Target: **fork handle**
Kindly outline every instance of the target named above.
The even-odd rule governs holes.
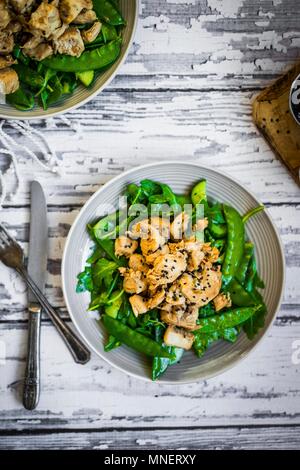
[[[67,324],[62,320],[58,314],[50,304],[31,278],[24,267],[16,269],[17,270],[36,297],[38,301],[50,318],[67,346],[72,355],[76,363],[84,364],[90,360],[90,352],[82,342]]]
[[[24,383],[23,394],[23,403],[25,408],[29,410],[35,409],[39,401],[40,389],[40,332],[41,310],[40,306],[32,307],[30,305],[29,310],[28,339],[28,351]]]

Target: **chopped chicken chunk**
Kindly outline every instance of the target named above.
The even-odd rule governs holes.
[[[51,36],[51,38],[54,42],[56,40],[64,34],[64,33],[69,27],[69,25],[65,23],[61,23],[63,24],[53,32]]]
[[[55,51],[61,54],[65,54],[77,57],[81,55],[84,50],[84,44],[80,32],[77,28],[70,27],[56,40],[54,41]]]
[[[31,15],[30,20],[28,24],[31,29],[41,32],[45,38],[48,38],[55,30],[61,26],[61,21],[58,9],[54,5],[46,3],[47,2],[42,2],[38,7]]]
[[[0,28],[1,30],[6,28],[8,25],[11,19],[11,17],[10,13],[8,9],[7,2],[6,0],[0,0]]]
[[[91,9],[93,8],[93,4],[92,0],[61,0],[59,7],[60,9],[60,13],[61,17],[64,22],[69,24],[69,23],[73,22],[74,19],[77,18],[80,13],[83,9]]]
[[[7,27],[5,29],[7,32],[12,33],[17,33],[21,31],[22,30],[22,26],[20,22],[15,20],[13,21],[11,21]]]
[[[148,311],[148,307],[146,302],[144,298],[140,295],[136,295],[136,294],[129,297],[129,301],[131,305],[133,312],[135,316],[146,313]]]
[[[194,232],[198,231],[203,232],[208,225],[208,219],[206,218],[202,219],[197,220],[196,224],[193,225],[193,230]]]
[[[35,0],[9,0],[12,6],[16,13],[25,13],[29,11],[35,2]]]
[[[186,269],[187,265],[185,256],[181,252],[176,255],[169,254],[165,255],[160,255],[155,259],[153,268],[149,271],[147,276],[149,283],[154,287],[174,282]]]
[[[173,326],[170,325],[166,330],[164,336],[164,341],[166,345],[178,347],[187,350],[191,349],[194,340],[194,336],[192,333],[185,330],[184,329]]]
[[[98,21],[96,21],[89,29],[85,30],[83,30],[81,34],[83,39],[84,43],[90,43],[94,41],[96,39],[100,32],[102,24]]]
[[[121,235],[123,236],[121,236],[115,240],[115,255],[119,257],[124,256],[128,257],[132,255],[137,248],[139,243],[135,240],[133,240],[128,237]]]
[[[147,284],[146,280],[145,275],[143,272],[139,271],[134,271],[133,269],[119,268],[119,270],[121,274],[124,278],[123,285],[125,292],[132,294],[138,294],[146,290],[147,288]]]
[[[165,295],[165,290],[163,289],[159,289],[161,290],[158,290],[152,295],[151,296],[147,303],[148,311],[157,307],[163,302]]]
[[[5,56],[0,56],[0,69],[3,69],[17,63],[17,62],[11,55],[7,55]]]
[[[188,241],[186,242],[185,243],[185,248],[188,253],[188,259],[187,270],[190,271],[194,271],[198,269],[205,256],[205,253],[201,250],[202,246],[200,242],[194,241]]]
[[[187,213],[179,213],[174,219],[174,220],[171,225],[171,235],[174,240],[182,239],[185,235],[188,235],[188,233],[190,218]]]
[[[169,246],[167,245],[163,245],[162,247],[157,250],[153,253],[149,254],[150,255],[145,256],[146,263],[152,266],[156,258],[160,255],[169,253]]]
[[[129,268],[131,268],[135,271],[147,272],[149,268],[148,267],[147,262],[146,264],[145,259],[142,254],[134,253],[129,258],[129,264],[128,262]]]
[[[168,223],[157,217],[150,220],[145,219],[137,223],[131,228],[130,235],[135,238],[141,238],[140,244],[143,255],[146,256],[153,253],[166,243],[166,228],[168,227]]]
[[[177,281],[175,281],[175,283],[171,285],[166,295],[166,302],[171,305],[181,305],[181,306],[185,305],[186,300],[184,296],[181,291]]]
[[[6,55],[12,52],[14,47],[14,37],[10,32],[4,31],[0,31],[0,54]]]
[[[213,298],[217,296],[221,288],[222,278],[220,270],[206,269],[196,277],[186,273],[182,275],[179,281],[183,295],[186,297],[189,302],[195,304],[199,307],[203,306],[209,303]]]
[[[160,316],[162,321],[168,324],[173,325],[184,328],[190,330],[194,330],[198,328],[196,322],[198,318],[198,307],[194,306],[190,306],[186,309],[187,308],[177,307],[173,307],[171,311],[162,310]]]
[[[19,81],[17,73],[11,68],[5,68],[0,70],[0,93],[5,94],[9,94],[13,93],[18,90],[19,86]]]
[[[73,21],[74,24],[80,24],[78,25],[84,24],[88,24],[92,23],[97,20],[97,16],[95,12],[92,10],[83,9],[79,14]]]
[[[231,307],[232,303],[231,301],[230,294],[228,293],[219,293],[213,300],[214,305],[216,312],[217,312],[223,309],[224,308]]]
[[[29,49],[29,54],[27,55],[30,55],[30,50],[33,49],[43,42],[45,41],[41,35],[34,35],[30,37],[23,45],[24,53],[27,54],[26,50]]]
[[[24,53],[28,56],[36,60],[40,61],[52,55],[53,53],[53,49],[51,45],[47,43],[42,43],[37,46],[31,49],[29,48],[23,49]]]

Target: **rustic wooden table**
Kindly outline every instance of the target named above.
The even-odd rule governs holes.
[[[48,200],[50,241],[46,295],[66,315],[61,288],[60,265],[65,239],[72,223],[83,204],[99,186],[123,170],[146,162],[176,159],[195,161],[226,172],[239,180],[265,203],[279,230],[285,247],[287,278],[284,300],[273,327],[261,345],[241,365],[214,379],[189,385],[171,386],[145,383],[126,376],[94,355],[87,366],[76,365],[46,317],[42,326],[42,393],[39,406],[35,412],[24,411],[20,399],[20,380],[24,373],[27,333],[26,293],[24,285],[12,271],[0,265],[0,345],[6,348],[6,359],[0,366],[0,448],[92,448],[96,449],[133,448],[149,449],[170,448],[298,448],[300,443],[300,374],[299,357],[294,349],[300,341],[299,292],[300,268],[299,264],[300,202],[299,189],[252,124],[251,103],[257,93],[299,58],[300,34],[300,3],[294,0],[143,0],[135,39],[127,60],[113,82],[93,101],[62,117],[33,122],[33,126],[44,134],[56,150],[63,170],[63,176],[54,176],[42,170],[25,154],[19,157],[21,189],[17,198],[5,204],[0,217],[10,225],[20,242],[27,248],[29,211],[29,183],[33,176],[43,184]],[[8,186],[14,186],[13,174],[7,167],[6,157],[1,155],[1,166]],[[19,144],[27,141],[7,122],[4,128]]]

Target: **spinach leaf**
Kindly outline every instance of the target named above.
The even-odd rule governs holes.
[[[104,258],[100,258],[95,264],[94,263],[91,269],[92,271],[92,275],[93,285],[100,288],[104,284],[107,289],[111,285],[113,278],[113,273],[117,270],[118,266],[114,261],[111,261]]]
[[[79,273],[77,276],[78,282],[77,280],[76,292],[79,293],[87,291],[92,292],[94,285],[93,287],[92,273],[91,275],[92,270],[90,266],[86,266],[83,272]]]

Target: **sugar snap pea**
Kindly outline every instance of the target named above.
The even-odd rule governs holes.
[[[234,278],[233,278],[229,284],[228,286],[228,290],[230,294],[230,297],[234,305],[241,307],[244,307],[252,305],[256,303],[250,293],[246,291],[244,287]]]
[[[262,204],[256,207],[257,208],[252,209],[245,214],[242,219],[245,224],[249,219],[249,218],[258,213],[264,210],[264,205]]]
[[[134,330],[133,330],[126,325],[115,319],[107,315],[103,315],[102,318],[105,326],[108,332],[120,341],[130,347],[140,352],[150,356],[158,356],[173,359],[174,355],[170,353],[162,346],[153,340]]]
[[[93,0],[93,9],[96,13],[98,19],[103,20],[107,23],[114,26],[123,25],[125,24],[125,21],[122,16],[117,7],[108,0]]]
[[[209,333],[215,331],[220,331],[225,329],[230,328],[245,322],[249,318],[260,308],[261,308],[261,304],[251,307],[237,308],[229,310],[224,313],[220,315],[216,315],[205,318],[201,318],[198,322],[198,326],[200,326],[199,333]],[[196,334],[197,337],[197,331]]]
[[[243,285],[245,281],[248,267],[252,254],[253,256],[254,248],[253,243],[249,242],[246,242],[244,248],[244,252],[241,260],[235,274],[235,278],[237,279],[239,283]]]
[[[71,72],[79,72],[102,69],[116,60],[120,54],[122,39],[118,38],[96,49],[84,51],[79,58],[66,55],[57,55],[47,58],[42,61],[43,64],[50,68],[58,71]]]
[[[225,254],[225,258],[223,264],[222,270],[223,276],[223,284],[226,285],[230,282],[236,271],[241,259],[243,255],[244,247],[244,225],[241,217],[237,210],[232,207],[227,205],[223,205],[223,209],[227,225],[227,242]]]

